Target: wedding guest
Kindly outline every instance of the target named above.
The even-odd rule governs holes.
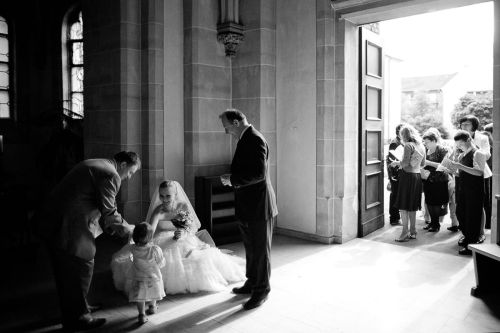
[[[394,161],[390,165],[399,165],[401,169],[399,173],[399,181],[400,181],[395,203],[400,211],[403,228],[400,236],[395,241],[400,242],[404,242],[410,239],[416,239],[417,232],[416,229],[416,211],[421,208],[422,185],[420,169],[425,165],[425,149],[419,134],[417,130],[412,125],[404,125],[400,130],[401,139],[404,146],[404,153],[402,161]],[[410,223],[410,229],[408,232],[408,223]]]
[[[448,191],[448,210],[450,217],[451,222],[451,226],[446,229],[455,232],[459,231],[458,224],[459,226],[458,220],[456,216],[455,191],[455,181],[453,173],[448,173],[448,181],[447,185]],[[454,145],[450,145],[447,141],[443,139],[440,132],[437,128],[431,127],[425,132],[432,132],[438,137],[437,144],[441,146],[449,152],[449,155],[453,151]],[[424,217],[426,224],[430,224],[430,216],[426,208]],[[444,207],[441,213],[444,214],[439,217],[439,223],[442,223],[446,214],[446,207]]]
[[[467,131],[459,130],[454,137],[456,145],[463,153],[459,157],[457,162],[453,161],[452,165],[458,169],[459,176],[456,181],[459,182],[458,191],[456,194],[457,204],[457,216],[460,224],[460,228],[464,236],[462,243],[463,248],[459,249],[459,254],[466,255],[470,255],[471,251],[467,248],[468,244],[477,243],[480,241],[481,231],[481,222],[483,213],[484,189],[484,173],[486,162],[486,156],[473,143],[470,133]]]
[[[438,171],[437,168],[442,161],[448,154],[448,150],[438,143],[440,137],[433,131],[427,131],[423,137],[424,144],[427,148],[426,153],[425,174],[425,178],[423,177],[423,184],[425,199],[426,209],[429,213],[430,217],[430,224],[429,224],[423,228],[431,232],[436,232],[440,230],[440,218],[446,214],[446,207],[448,203],[448,174],[442,171]]]
[[[423,196],[422,195],[423,200],[422,209],[422,215],[426,224],[426,226],[425,230],[427,230],[426,228],[429,228],[429,224],[431,223],[431,219],[429,211],[426,204],[425,203],[425,192]],[[442,143],[441,134],[438,129],[434,127],[430,127],[425,131],[430,133],[434,133],[437,138],[438,138],[437,143],[440,144]],[[444,216],[440,216],[440,222],[442,222]],[[427,173],[427,171],[424,172]]]
[[[487,160],[491,157],[490,146],[488,137],[484,135],[478,130],[479,126],[479,119],[473,115],[467,115],[459,120],[460,129],[468,131],[471,136],[472,141],[479,150],[485,155]],[[491,170],[485,162],[485,169],[483,173],[483,176],[485,180],[484,184],[485,200],[483,201],[484,209],[480,233],[479,243],[483,242],[485,238],[484,233],[484,228],[486,224],[491,225],[491,213],[489,215],[489,221],[485,211],[487,210],[491,212],[491,202],[492,198],[488,196],[491,191],[491,180],[492,174]]]
[[[484,181],[489,183],[485,185],[486,196],[484,208],[485,210],[485,228],[490,230],[491,224],[492,200],[492,177],[485,179]],[[482,134],[488,137],[488,139],[490,146],[490,157],[487,161],[488,166],[492,171],[492,153],[493,139],[492,135],[493,131],[493,123],[488,123],[490,124],[485,125]]]
[[[483,133],[484,135],[484,132],[487,132],[491,134],[492,136],[493,132],[493,123],[488,123],[490,124],[485,125],[483,129],[484,129]]]
[[[454,232],[458,232],[459,228],[459,223],[456,214],[456,186],[455,175],[453,174],[449,174],[449,180],[447,185],[448,189],[448,209],[450,217],[451,222],[451,226],[447,228],[450,231]]]
[[[137,321],[141,324],[147,323],[148,319],[147,315],[151,315],[157,312],[158,307],[156,302],[166,296],[163,286],[163,281],[160,269],[165,266],[165,259],[161,248],[151,242],[153,234],[153,230],[150,224],[145,221],[135,226],[133,233],[133,239],[134,243],[131,248],[132,262],[132,268],[129,270],[127,278],[128,283],[127,290],[130,303],[135,301],[139,313]],[[144,310],[147,303],[148,309]]]
[[[251,295],[250,299],[243,306],[245,310],[250,310],[263,304],[267,299],[271,289],[270,283],[271,267],[271,248],[273,227],[278,213],[275,194],[271,182],[269,171],[269,148],[264,136],[249,123],[246,117],[241,111],[234,109],[228,109],[219,116],[226,133],[231,135],[238,141],[231,165],[231,174],[221,175],[221,181],[224,186],[233,186],[235,198],[235,213],[240,223],[240,230],[244,244],[247,262],[246,271],[247,281],[240,287],[233,289],[233,293]]]
[[[389,210],[390,219],[389,220],[391,225],[398,225],[400,222],[400,217],[399,210],[395,207],[394,203],[398,189],[399,181],[398,177],[399,169],[399,165],[391,166],[391,164],[396,158],[389,153],[387,154],[386,159],[387,170],[389,181],[390,187]],[[400,137],[400,129],[404,124],[400,124],[396,126],[395,133],[396,131],[396,137],[391,140],[389,144],[389,151],[395,150],[402,145]]]
[[[104,231],[110,234],[116,234],[121,237],[127,237],[132,233],[132,228],[117,211],[116,200],[122,181],[129,179],[140,168],[141,162],[138,155],[134,152],[122,152],[118,153],[111,159],[94,159],[84,160],[71,169],[50,194],[44,206],[37,213],[34,218],[34,222],[40,237],[46,242],[52,264],[62,315],[63,328],[70,331],[91,329],[101,326],[105,323],[105,319],[92,317],[91,312],[96,309],[87,303],[87,296],[92,278],[96,248],[95,239]]]

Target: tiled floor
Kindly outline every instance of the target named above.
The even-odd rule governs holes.
[[[273,245],[272,291],[269,300],[260,308],[250,311],[243,311],[241,305],[246,298],[230,294],[230,286],[225,292],[188,295],[167,296],[160,304],[158,314],[151,316],[148,323],[139,327],[136,323],[137,310],[119,293],[113,289],[109,272],[98,267],[91,298],[103,302],[106,308],[95,315],[105,317],[109,320],[99,332],[302,332],[483,332],[500,331],[500,302],[493,299],[482,300],[470,296],[470,288],[475,284],[472,258],[458,256],[454,250],[449,252],[432,247],[426,238],[435,236],[419,233],[419,239],[402,245],[391,242],[392,234],[398,230],[387,226],[364,239],[356,239],[342,245],[324,245],[276,235]],[[33,291],[31,300],[23,305],[8,312],[9,317],[0,322],[0,330],[6,329],[48,332],[61,330],[54,314],[56,304],[53,294],[41,298]],[[236,255],[243,255],[241,243],[223,247],[233,250]],[[441,231],[439,237],[447,238],[450,246],[454,246],[454,236]]]

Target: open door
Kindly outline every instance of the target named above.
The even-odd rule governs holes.
[[[359,56],[360,60],[359,67],[359,134],[360,153],[359,160],[359,182],[360,186],[359,197],[359,215],[358,236],[362,237],[384,226],[384,179],[383,138],[383,51],[380,36],[360,26],[359,31]]]

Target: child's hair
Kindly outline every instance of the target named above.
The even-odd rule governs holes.
[[[134,242],[139,245],[144,245],[151,241],[153,233],[150,224],[146,222],[143,222],[135,226],[132,237]]]

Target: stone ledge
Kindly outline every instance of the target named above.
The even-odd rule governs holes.
[[[328,244],[342,244],[342,238],[338,236],[322,236],[314,234],[311,234],[293,230],[277,227],[274,228],[274,233],[287,236],[321,243]]]

